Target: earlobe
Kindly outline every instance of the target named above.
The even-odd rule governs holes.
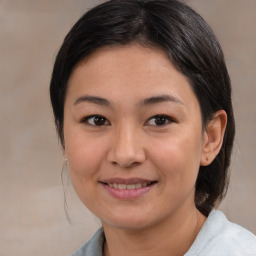
[[[224,110],[220,110],[215,113],[213,117],[208,123],[205,129],[203,137],[203,146],[200,164],[202,166],[206,166],[210,164],[215,158],[218,154],[221,148],[223,140],[227,122],[227,115],[225,111]]]

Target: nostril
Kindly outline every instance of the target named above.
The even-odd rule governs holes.
[[[130,140],[122,138],[120,139],[119,137],[119,141],[117,138],[115,142],[116,143],[110,144],[110,145],[107,157],[107,161],[113,165],[120,166],[118,167],[125,168],[129,168],[134,167],[140,164],[145,161],[146,158],[144,149],[143,148],[139,143],[132,143],[130,138]]]
[[[130,168],[132,168],[140,164],[139,162],[130,162],[122,163],[118,162],[120,163],[116,162],[112,162],[112,164],[120,167],[121,168],[127,168],[125,169]]]

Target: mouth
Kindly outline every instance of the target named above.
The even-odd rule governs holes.
[[[105,185],[111,188],[113,188],[121,190],[129,190],[140,189],[146,187],[148,187],[158,182],[154,181],[151,181],[153,182],[144,182],[132,184],[113,183],[109,183],[109,182],[107,183],[101,182]]]
[[[127,179],[113,178],[115,179],[111,179],[105,180],[100,182],[108,193],[116,198],[125,200],[138,198],[139,197],[147,193],[152,189],[154,185],[158,183],[157,181],[151,181],[143,179],[137,178]]]

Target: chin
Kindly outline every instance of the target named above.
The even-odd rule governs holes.
[[[133,214],[129,214],[125,213],[127,214],[116,215],[116,214],[111,216],[111,218],[107,218],[101,219],[103,227],[106,226],[110,226],[114,228],[126,230],[134,230],[145,229],[152,221],[153,220],[146,219],[145,216],[137,216]]]

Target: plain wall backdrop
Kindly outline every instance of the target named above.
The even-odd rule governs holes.
[[[0,125],[0,193],[1,211],[0,226],[0,256],[14,256],[18,255],[37,256],[53,255],[58,256],[69,255],[89,238],[100,225],[99,221],[81,204],[68,182],[64,181],[69,212],[72,224],[68,223],[64,209],[64,200],[61,173],[63,162],[62,152],[56,136],[49,98],[48,89],[54,59],[64,37],[76,20],[88,9],[103,1],[75,0],[1,0],[0,5]],[[228,194],[221,207],[230,219],[256,233],[256,173],[255,169],[256,151],[256,104],[255,100],[256,90],[255,68],[256,64],[256,0],[187,0],[186,2],[200,13],[213,28],[223,48],[233,85],[233,101],[237,128],[237,132],[231,167],[231,180]]]

